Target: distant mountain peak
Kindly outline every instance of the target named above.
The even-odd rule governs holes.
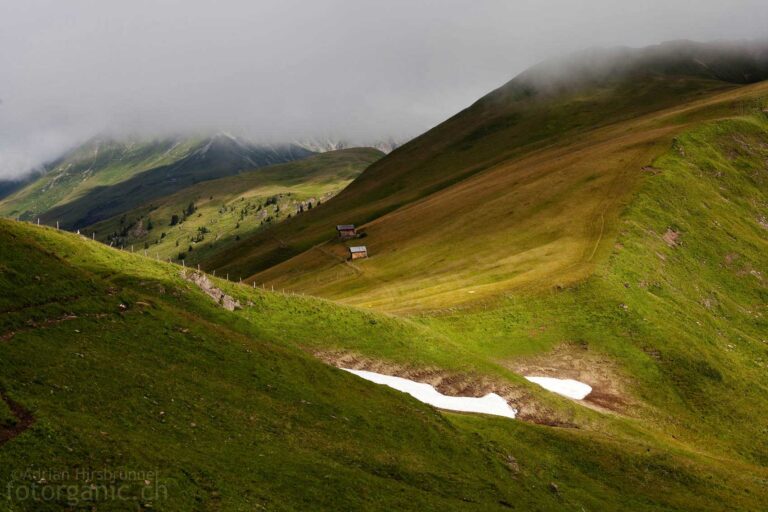
[[[343,139],[325,138],[308,138],[304,139],[295,140],[294,144],[310,151],[321,153],[346,149],[353,147],[372,147],[381,151],[386,154],[388,154],[408,140],[396,140],[392,138],[378,140],[373,142],[353,143]]]

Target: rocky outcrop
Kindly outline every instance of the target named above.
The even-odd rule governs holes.
[[[201,272],[193,272],[189,274],[183,272],[182,275],[185,279],[195,284],[204,292],[222,307],[230,311],[234,311],[236,309],[241,309],[241,304],[234,298],[226,294],[220,289],[215,287],[207,275]]]

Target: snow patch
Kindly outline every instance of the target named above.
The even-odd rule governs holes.
[[[505,399],[494,393],[490,393],[482,397],[460,397],[443,395],[430,385],[399,377],[389,376],[373,372],[343,368],[342,369],[372,382],[385,385],[397,390],[408,394],[420,401],[438,408],[446,410],[487,414],[511,418],[515,418],[517,410],[509,406]]]
[[[549,377],[525,376],[526,379],[537,384],[545,389],[569,398],[580,400],[586,397],[592,390],[591,386],[581,382],[571,379],[561,379]]]

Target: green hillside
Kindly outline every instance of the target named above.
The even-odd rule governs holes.
[[[537,91],[528,71],[444,123],[378,161],[333,200],[308,214],[249,238],[203,262],[205,268],[217,268],[235,275],[250,275],[255,282],[297,290],[351,303],[399,312],[428,311],[500,297],[519,291],[572,285],[588,277],[609,253],[618,229],[618,217],[650,173],[643,170],[672,146],[674,138],[706,121],[758,112],[765,106],[766,84],[743,85],[713,78],[705,73],[676,74],[687,71],[689,55],[684,53],[672,64],[649,66],[645,52],[640,52],[635,66],[614,75],[613,79],[574,81],[569,88]],[[361,224],[372,257],[361,263],[345,264],[346,248],[333,240],[335,223]],[[703,51],[695,60],[706,59],[709,52]],[[710,69],[719,70],[714,60]]]
[[[337,194],[367,167],[381,157],[383,153],[371,148],[353,148],[316,155],[299,161],[256,169],[233,176],[204,182],[186,188],[99,223],[84,227],[82,231],[105,243],[138,251],[146,251],[148,255],[163,259],[185,260],[187,264],[194,264],[260,230],[279,223],[288,218],[308,212]]]
[[[20,433],[0,438],[0,482],[13,498],[0,507],[18,510],[58,510],[66,506],[121,510],[139,505],[159,510],[246,509],[493,510],[692,510],[756,510],[762,502],[766,470],[734,459],[715,458],[686,448],[680,441],[637,433],[636,421],[600,415],[575,405],[580,429],[542,427],[517,420],[441,413],[400,394],[323,365],[297,347],[369,345],[427,347],[435,340],[449,338],[421,324],[307,298],[291,297],[215,280],[214,284],[239,301],[243,309],[227,312],[181,276],[181,268],[113,249],[74,235],[3,220],[0,229],[3,285],[0,372],[3,402],[19,404],[35,420]],[[73,486],[70,494],[37,502],[17,499],[20,492],[56,487],[60,483]],[[126,501],[83,495],[93,485],[120,486]],[[78,481],[74,469],[89,471],[111,468],[117,481]],[[52,481],[51,474],[68,470],[70,479]],[[532,386],[529,393],[550,400]]]
[[[39,178],[0,201],[0,215],[25,220],[41,219],[42,223],[54,225],[58,222],[66,229],[77,229],[134,208],[152,199],[159,198],[199,182],[239,173],[244,170],[305,158],[313,153],[296,146],[258,146],[224,134],[218,134],[207,138],[171,138],[155,140],[96,138],[75,149],[48,165]]]
[[[768,80],[767,53],[756,46],[674,43],[648,49],[589,53],[589,65],[553,62],[531,69],[432,130],[382,158],[371,149],[344,150],[202,183],[142,201],[126,215],[111,215],[93,228],[104,243],[32,223],[0,220],[0,432],[0,492],[13,492],[0,510],[57,510],[64,508],[187,510],[321,510],[762,511],[768,501],[768,186]],[[333,367],[369,370],[431,384],[444,394],[477,397],[496,392],[518,411],[516,419],[439,411],[391,389],[368,382]],[[90,495],[76,503],[60,495],[36,503],[18,493],[51,487],[53,479],[39,472],[82,468],[154,472],[149,476],[117,476],[127,501]],[[526,380],[531,375],[580,380],[593,388],[584,400],[565,399]],[[343,243],[333,238],[337,223],[356,223],[365,237]],[[370,258],[347,262],[347,245],[366,244]],[[341,189],[339,194],[296,215],[297,205]],[[185,268],[159,259],[186,249]],[[64,481],[80,491],[91,487],[69,475]],[[219,278],[193,271],[196,262]]]

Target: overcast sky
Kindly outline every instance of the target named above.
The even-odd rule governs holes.
[[[765,37],[768,32],[768,2],[764,0],[647,0],[628,2],[613,0],[381,0],[376,2],[365,0],[0,0],[0,178],[16,176],[89,136],[104,132],[156,135],[223,130],[270,142],[328,135],[356,141],[410,137],[423,132],[542,59],[591,46],[642,46],[672,39],[714,40]]]

